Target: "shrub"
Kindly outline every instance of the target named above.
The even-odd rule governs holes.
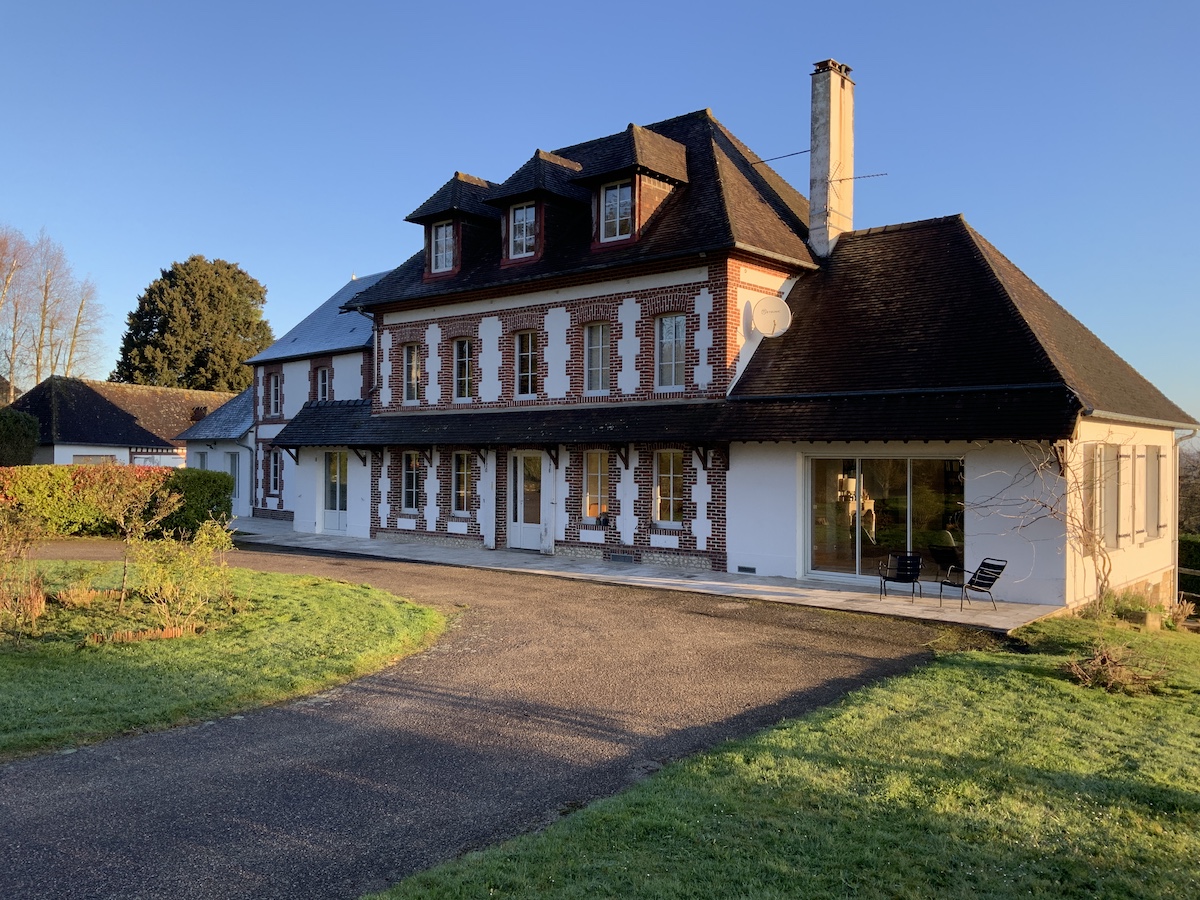
[[[226,522],[232,514],[232,495],[234,484],[232,476],[224,472],[181,468],[172,470],[164,483],[165,489],[183,497],[181,506],[163,521],[161,528],[166,533],[195,534],[207,520],[214,519]]]
[[[22,466],[31,464],[39,439],[40,427],[37,417],[8,407],[0,409],[0,466]]]
[[[232,538],[222,523],[209,519],[201,525],[189,539],[168,536],[160,540],[137,544],[134,551],[140,594],[153,604],[165,628],[189,628],[194,625],[197,615],[213,600],[229,595],[228,576],[225,554],[233,549]]]
[[[1097,687],[1111,693],[1137,694],[1152,691],[1162,686],[1166,679],[1166,671],[1160,666],[1155,666],[1135,652],[1130,646],[1101,641],[1094,643],[1091,655],[1078,660],[1071,660],[1064,665],[1064,669],[1071,678],[1085,687]]]

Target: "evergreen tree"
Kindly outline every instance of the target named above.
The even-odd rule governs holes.
[[[274,342],[272,331],[262,315],[267,289],[236,264],[195,255],[182,262],[175,262],[138,297],[136,309],[130,313],[116,368],[110,377],[110,381],[207,390],[240,391],[251,383],[252,370],[243,362]]]
[[[37,418],[30,414],[7,407],[0,409],[0,466],[27,465],[31,463],[39,440],[40,426]]]

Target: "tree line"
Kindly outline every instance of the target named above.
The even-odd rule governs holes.
[[[16,229],[0,225],[0,374],[7,380],[6,395],[0,396],[0,402],[13,402],[17,385],[32,386],[52,375],[77,375],[95,365],[103,312],[97,300],[95,286],[89,279],[76,276],[62,246],[43,232],[31,239]]]

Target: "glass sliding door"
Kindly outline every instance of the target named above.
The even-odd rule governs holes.
[[[918,552],[925,561],[924,570],[930,579],[951,563],[961,566],[963,557],[962,511],[964,498],[962,461],[958,459],[858,458],[811,459],[810,464],[809,572],[874,575],[889,553]]]

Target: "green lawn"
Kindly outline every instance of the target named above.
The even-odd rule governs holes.
[[[318,691],[380,668],[429,644],[445,625],[440,614],[369,587],[314,578],[231,570],[235,607],[219,603],[211,605],[203,634],[174,639],[86,645],[87,634],[157,625],[150,610],[133,601],[119,617],[114,603],[96,601],[90,609],[67,609],[51,601],[33,639],[0,641],[0,757],[91,741],[123,732],[161,728],[276,702]],[[60,585],[81,567],[49,563],[42,566],[51,585]],[[97,583],[101,587],[119,584],[119,567],[110,567]]]
[[[833,707],[671,766],[620,796],[596,803],[545,830],[414,877],[379,897],[898,898],[1192,898],[1200,896],[1200,636],[1171,633],[1147,635],[1061,618],[1025,629],[1020,646],[945,653],[919,671],[855,693]],[[1083,688],[1065,678],[1060,667],[1101,632],[1156,656],[1171,672],[1161,693],[1134,697]]]

